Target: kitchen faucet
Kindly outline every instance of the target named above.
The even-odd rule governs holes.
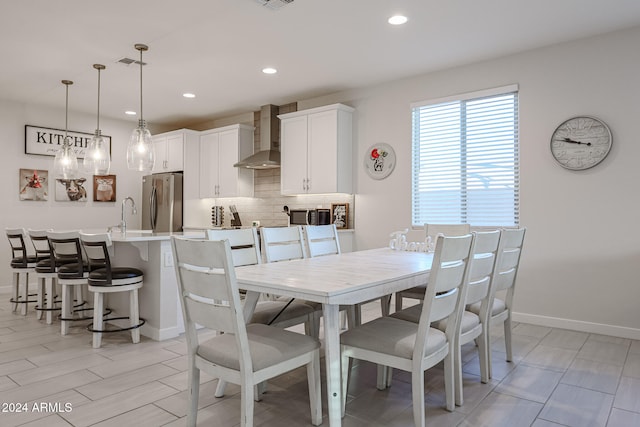
[[[131,201],[132,214],[137,214],[137,211],[135,203],[132,197],[127,197],[122,201],[121,210],[121,220],[120,225],[121,233],[126,233],[125,207],[127,201]]]

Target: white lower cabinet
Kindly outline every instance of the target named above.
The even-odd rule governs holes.
[[[237,168],[232,165],[253,154],[253,135],[254,127],[238,124],[201,132],[199,143],[199,198],[242,197],[253,197],[253,170],[242,168]]]

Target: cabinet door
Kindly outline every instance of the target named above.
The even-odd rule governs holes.
[[[165,172],[166,162],[167,137],[163,135],[158,135],[153,137],[153,141],[155,153],[155,159],[154,166],[151,173],[158,173]]]
[[[238,196],[237,188],[238,180],[238,173],[239,169],[233,166],[238,160],[239,142],[237,129],[236,130],[223,131],[219,135],[219,154],[218,159],[219,169],[219,192],[218,197],[234,197]]]
[[[168,136],[166,144],[166,160],[165,158],[166,171],[182,171],[184,168],[184,136],[182,133],[178,135]]]
[[[307,129],[307,116],[300,116],[287,119],[282,119],[281,124],[281,194],[300,194],[306,192],[307,169],[307,142],[308,138]]]
[[[337,191],[337,112],[334,110],[310,114],[308,118],[308,168],[307,172],[308,180],[308,193],[332,193]]]
[[[218,186],[218,162],[219,140],[219,133],[211,133],[209,134],[201,135],[200,140],[200,198],[212,198],[216,197],[216,193]]]

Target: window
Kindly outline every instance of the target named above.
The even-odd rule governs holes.
[[[412,176],[412,224],[417,227],[429,223],[466,223],[476,226],[519,226],[519,165],[518,142],[518,87],[514,85],[445,99],[412,104],[413,171]]]

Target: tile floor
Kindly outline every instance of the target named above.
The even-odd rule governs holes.
[[[182,338],[159,342],[144,339],[140,344],[132,345],[126,333],[105,337],[102,349],[91,349],[91,335],[83,327],[73,327],[69,336],[59,336],[59,324],[48,326],[36,319],[33,310],[25,317],[11,312],[7,295],[0,296],[0,426],[85,426],[148,427],[185,425],[187,373],[186,346]],[[451,412],[444,410],[442,370],[437,367],[427,372],[425,385],[426,417],[428,426],[497,427],[522,427],[595,426],[624,427],[640,425],[640,341],[517,323],[513,329],[514,363],[505,363],[504,340],[498,331],[492,339],[494,377],[489,384],[480,384],[476,349],[471,344],[464,347],[464,405]],[[393,386],[384,392],[375,388],[375,365],[361,363],[354,367],[344,422],[346,427],[413,426],[410,377],[402,372],[395,372]],[[269,382],[268,391],[255,408],[255,426],[311,426],[310,421],[305,370],[300,369]],[[216,379],[203,375],[200,395],[198,425],[230,427],[239,425],[240,403],[237,386],[229,385],[225,398],[214,398]],[[379,303],[371,303],[363,309],[365,320],[379,315]]]

